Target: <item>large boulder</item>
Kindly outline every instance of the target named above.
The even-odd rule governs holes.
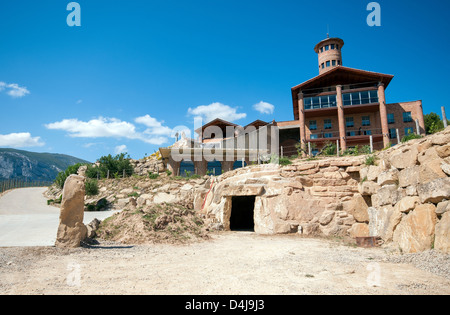
[[[87,237],[87,227],[83,224],[84,214],[85,180],[84,176],[72,175],[67,178],[64,186],[60,214],[60,222],[57,234],[56,247],[65,248],[76,248],[81,246],[81,242]]]
[[[397,152],[390,156],[389,161],[392,166],[398,169],[404,169],[406,168],[415,166],[417,164],[417,160],[418,152],[417,146],[411,146],[413,147],[407,149],[403,151]]]
[[[450,212],[445,212],[438,224],[436,225],[435,232],[435,249],[439,250],[445,253],[450,254]]]
[[[422,203],[438,203],[444,200],[450,198],[450,178],[441,178],[436,180],[435,180],[418,186],[418,193]]]
[[[432,247],[437,219],[435,212],[436,207],[432,204],[418,205],[417,207],[401,220],[394,233],[393,240],[404,253],[413,253],[420,252],[431,249]]]

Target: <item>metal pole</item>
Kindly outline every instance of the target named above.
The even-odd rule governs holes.
[[[312,154],[311,148],[311,144],[312,143],[308,142],[308,154],[310,158]]]
[[[339,140],[336,140],[337,145],[336,149],[337,147],[337,155],[339,158],[340,154]]]
[[[448,126],[447,118],[446,115],[445,108],[443,105],[441,108],[443,120],[444,127],[447,128]]]
[[[396,129],[397,142],[398,140],[397,144],[400,144],[400,138],[399,129]]]
[[[283,158],[284,157],[284,153],[283,146],[281,146],[281,157]]]
[[[374,136],[370,135],[370,152],[373,153],[373,137]]]
[[[419,121],[420,120],[416,119],[416,125],[417,135],[418,135],[422,134],[420,132],[420,128]]]

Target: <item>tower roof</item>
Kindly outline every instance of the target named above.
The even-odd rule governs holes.
[[[330,43],[334,43],[338,42],[342,48],[343,45],[344,47],[344,41],[342,39],[335,37],[333,38],[327,38],[321,41],[316,45],[314,49],[316,53],[319,53],[319,48],[323,46],[329,42]]]

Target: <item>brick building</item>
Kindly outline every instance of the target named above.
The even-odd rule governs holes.
[[[274,121],[269,123],[259,120],[242,127],[218,118],[197,129],[198,139],[189,141],[190,145],[182,150],[182,158],[175,159],[170,148],[161,148],[160,151],[169,169],[176,175],[182,175],[186,173],[203,175],[208,173],[217,174],[241,167],[260,159],[262,151],[273,152],[278,150],[284,156],[297,154],[296,144],[300,143],[305,151],[309,147],[313,148],[312,153],[316,153],[328,143],[338,143],[341,151],[357,146],[369,145],[372,140],[374,149],[378,150],[397,143],[404,136],[410,133],[425,134],[425,125],[421,101],[386,104],[386,90],[394,76],[392,75],[344,67],[342,57],[343,40],[338,38],[328,38],[315,45],[315,51],[318,55],[319,75],[292,88],[292,95],[294,120],[278,122]],[[239,139],[243,139],[244,146],[240,144]]]
[[[315,51],[318,55],[319,65],[319,75],[291,89],[292,93],[294,120],[286,122],[277,122],[280,132],[280,145],[287,148],[300,141],[305,150],[310,142],[317,151],[326,143],[339,141],[341,151],[359,145],[369,145],[371,136],[375,150],[394,144],[398,144],[398,140],[409,133],[425,134],[425,126],[422,105],[422,101],[405,102],[390,104],[386,104],[386,90],[393,78],[392,75],[344,67],[342,57],[343,40],[338,38],[328,38],[315,45]]]

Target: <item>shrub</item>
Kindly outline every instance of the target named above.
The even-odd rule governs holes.
[[[93,196],[97,195],[99,191],[98,187],[98,183],[97,180],[93,179],[89,179],[91,180],[87,180],[85,184],[85,191],[87,196]]]
[[[289,158],[283,157],[281,158],[279,158],[279,164],[283,166],[290,165],[292,164],[291,160]]]
[[[173,173],[169,170],[164,171],[166,172],[167,176],[171,176],[172,174]]]
[[[414,139],[419,139],[423,137],[420,135],[415,134],[417,133],[409,133],[409,134],[403,137],[401,141],[403,143],[407,142]]]
[[[65,171],[59,173],[56,178],[54,182],[60,189],[62,189],[67,178],[68,177],[73,174],[77,174],[78,168],[86,164],[84,164],[79,163],[68,167]]]
[[[376,160],[376,156],[372,155],[370,155],[366,157],[365,164],[366,165],[368,166],[375,165]]]
[[[110,177],[119,178],[123,175],[124,171],[126,175],[130,176],[134,173],[133,167],[130,162],[129,157],[130,156],[126,157],[125,153],[114,156],[110,155],[101,157],[98,161],[98,166],[90,166],[86,172],[86,176],[90,178],[106,178],[109,172]]]
[[[158,179],[160,175],[156,173],[149,172],[149,178],[152,179]]]

